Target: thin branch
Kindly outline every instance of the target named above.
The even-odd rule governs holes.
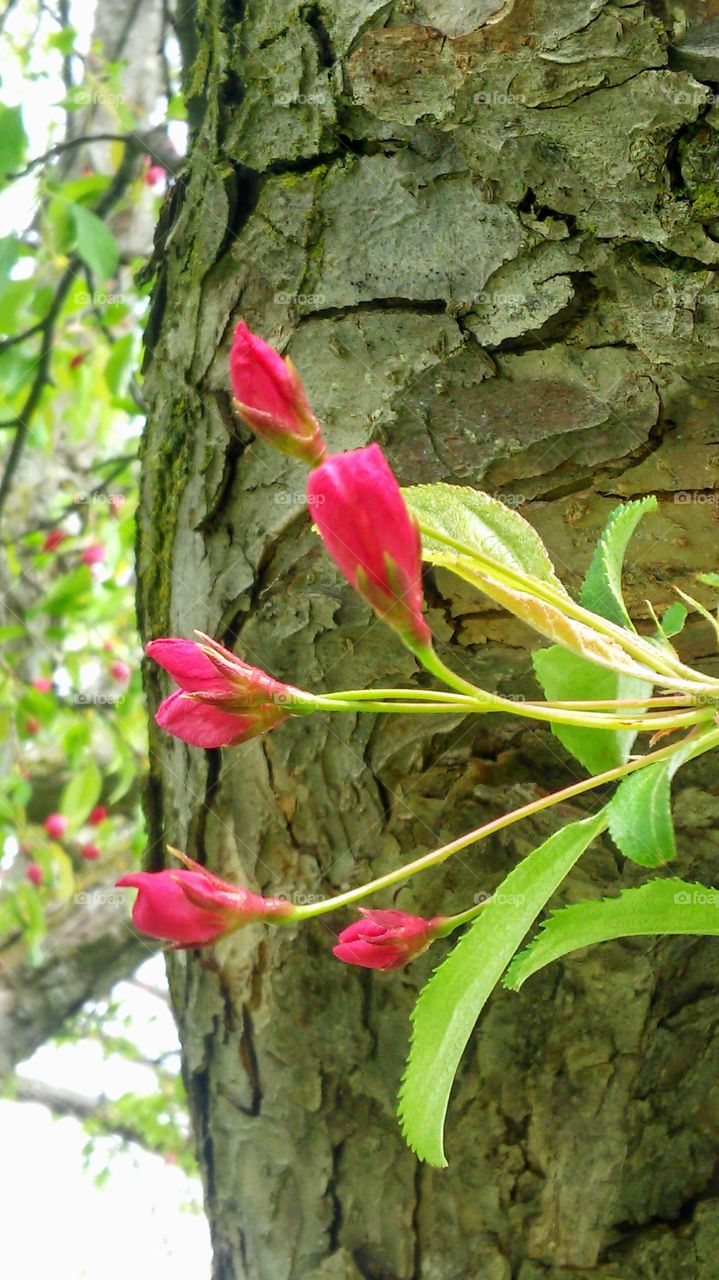
[[[15,421],[16,432],[0,484],[0,517],[5,504],[26,443],[32,417],[40,402],[43,391],[50,380],[49,373],[50,358],[54,341],[54,329],[66,297],[75,278],[84,265],[76,253],[71,259],[62,276],[48,312],[43,320],[41,329],[42,339],[36,374],[26,400]],[[105,217],[121,197],[132,178],[136,148],[128,143],[120,166],[109,187],[94,206],[93,211],[100,218]]]
[[[139,1128],[128,1122],[126,1117],[118,1117],[112,1100],[103,1095],[89,1097],[40,1081],[17,1075],[14,1081],[11,1100],[34,1103],[46,1106],[55,1116],[62,1117],[71,1116],[85,1123],[91,1122],[94,1130],[102,1135],[119,1137],[123,1141],[137,1144],[152,1154],[164,1155],[167,1148],[162,1142],[155,1142]]]
[[[127,144],[135,142],[139,135],[107,132],[109,133],[86,134],[80,135],[69,140],[55,144],[44,153],[28,162],[24,169],[8,175],[8,180],[16,180],[25,176],[39,166],[44,164],[66,152],[81,145],[102,141],[117,141]]]

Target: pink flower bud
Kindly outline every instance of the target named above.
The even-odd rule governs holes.
[[[101,855],[101,850],[95,843],[86,843],[80,847],[79,853],[82,858],[88,861],[93,861],[98,859]]]
[[[27,866],[25,874],[28,881],[38,887],[43,881],[44,876],[42,868],[35,862],[32,862]]]
[[[46,818],[43,825],[45,830],[49,837],[59,840],[63,837],[69,825],[69,819],[60,813],[53,813]]]
[[[106,559],[106,549],[102,543],[95,543],[84,548],[81,554],[81,562],[90,566],[101,563]]]
[[[199,633],[202,643],[173,638],[158,639],[148,643],[146,653],[168,672],[180,687],[180,691],[172,694],[159,705],[155,718],[160,727],[191,744],[207,748],[234,745],[266,731],[298,711],[297,703],[308,699],[301,691],[275,680],[264,672],[245,663],[217,642]]]
[[[307,491],[314,521],[329,553],[355,589],[361,593],[378,615],[394,627],[411,647],[431,647],[431,634],[422,616],[421,549],[419,532],[406,507],[396,480],[379,446],[373,444],[365,448],[329,457],[309,475]]]
[[[132,912],[133,923],[140,932],[172,942],[176,948],[204,946],[248,923],[286,919],[293,914],[293,906],[285,900],[267,899],[224,881],[196,863],[182,857],[191,869],[167,870],[153,873],[139,872],[126,875],[116,882],[119,887],[134,887],[138,889]]]
[[[112,494],[109,498],[108,503],[109,513],[113,516],[117,516],[124,505],[126,500],[125,496],[121,494]]]
[[[34,736],[41,730],[41,721],[36,717],[31,716],[26,719],[24,727],[26,735],[30,736]]]
[[[114,681],[119,683],[123,683],[130,679],[131,673],[131,669],[128,664],[121,660],[116,660],[109,666],[109,673]]]
[[[99,825],[106,819],[108,810],[104,806],[98,805],[93,808],[87,820],[90,825]]]
[[[43,553],[48,553],[53,551],[67,539],[69,535],[65,532],[59,529],[54,529],[49,532],[45,538],[42,547]]]
[[[443,921],[443,917],[436,917],[430,920],[395,910],[373,910],[360,908],[363,919],[352,924],[341,932],[338,943],[333,949],[333,954],[339,959],[347,963],[374,969],[389,970],[402,967],[409,961],[426,950],[437,935],[436,929]]]
[[[52,679],[47,677],[41,677],[32,681],[32,686],[36,691],[44,693],[52,691],[53,685]]]
[[[87,357],[87,352],[80,352],[82,353],[77,353],[69,360],[69,368],[74,369],[82,365]]]
[[[316,465],[325,452],[318,422],[311,410],[298,372],[289,358],[284,359],[268,344],[252,333],[243,321],[236,326],[230,358],[230,372],[236,411],[255,433],[286,454],[300,458],[311,466]]]
[[[164,180],[166,176],[166,169],[162,166],[151,162],[149,156],[146,156],[144,162],[145,166],[143,176],[143,180],[147,186],[153,186]]]

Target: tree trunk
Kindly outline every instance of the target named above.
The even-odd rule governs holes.
[[[197,126],[185,178],[166,209],[149,343],[147,391],[152,407],[145,445],[139,562],[144,637],[208,631],[278,677],[317,690],[416,680],[413,660],[342,582],[322,550],[303,505],[304,469],[253,439],[232,417],[226,357],[238,318],[293,355],[333,451],[380,441],[401,481],[473,483],[518,507],[543,536],[569,589],[576,588],[607,514],[621,499],[657,491],[661,508],[633,541],[628,591],[637,618],[671,602],[673,582],[695,591],[694,572],[712,566],[719,453],[716,423],[719,116],[708,84],[709,5],[673,3],[668,34],[659,7],[593,0],[322,2],[208,0],[200,6],[187,85]],[[394,1115],[413,1000],[444,946],[394,976],[340,967],[330,949],[343,916],[290,934],[251,927],[207,953],[172,956],[171,983],[215,1249],[214,1280],[572,1280],[591,1271],[610,1278],[714,1276],[719,1219],[715,1179],[719,1050],[716,942],[685,939],[609,944],[553,967],[518,995],[497,991],[476,1030],[450,1102],[447,1171],[422,1168],[403,1144]],[[447,721],[338,717],[291,720],[265,738],[222,752],[201,752],[155,732],[150,813],[155,867],[167,839],[229,878],[268,893],[319,894],[362,882],[546,790],[578,775],[551,734],[499,716]],[[526,628],[438,571],[427,576],[428,619],[447,659],[486,687],[522,696],[534,690]],[[522,826],[400,889],[394,902],[423,913],[464,909],[553,829],[550,820]],[[704,760],[680,773],[678,874],[714,878],[716,769]],[[609,892],[642,879],[606,842],[581,862],[558,901]],[[683,652],[696,661],[711,648],[710,630],[701,622],[682,637]],[[152,707],[168,691],[163,676],[146,671]]]

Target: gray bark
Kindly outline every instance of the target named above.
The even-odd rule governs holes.
[[[520,508],[544,537],[569,588],[577,587],[606,514],[620,499],[657,491],[661,509],[634,540],[628,586],[636,617],[663,606],[711,560],[719,463],[715,419],[717,368],[716,110],[711,86],[696,80],[647,5],[583,0],[448,4],[328,0],[320,6],[208,0],[199,7],[187,86],[197,130],[186,173],[164,215],[146,385],[152,407],[145,443],[139,552],[141,621],[145,637],[207,630],[277,676],[317,690],[417,680],[413,661],[344,584],[322,551],[302,505],[303,469],[253,440],[231,417],[226,355],[239,317],[294,357],[334,451],[379,440],[402,481],[474,483]],[[715,1082],[719,1060],[716,943],[688,940],[609,944],[551,969],[517,995],[497,991],[475,1032],[450,1104],[447,1172],[421,1167],[403,1145],[393,1114],[414,997],[442,949],[392,977],[342,968],[331,958],[333,920],[288,935],[251,927],[207,954],[174,955],[171,983],[215,1249],[215,1280],[576,1280],[589,1271],[616,1280],[716,1274]],[[578,774],[551,734],[498,717],[440,722],[353,717],[291,721],[264,738],[221,753],[203,753],[155,733],[152,743],[152,866],[161,866],[164,838],[236,881],[270,893],[322,893],[360,882]],[[532,691],[529,632],[443,574],[428,574],[428,617],[446,658],[486,687],[521,695]],[[553,829],[550,820],[516,829],[400,889],[394,903],[424,913],[465,908]],[[699,762],[678,778],[679,874],[715,878],[715,768]],[[644,878],[604,843],[584,859],[557,901],[610,892]],[[700,8],[676,3],[667,19],[673,41],[686,40]],[[682,652],[713,669],[705,624],[687,631]],[[169,687],[157,670],[145,672],[152,706]]]

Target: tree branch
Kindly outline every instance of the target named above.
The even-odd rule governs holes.
[[[137,1144],[152,1154],[164,1155],[167,1149],[160,1141],[155,1142],[140,1128],[129,1123],[126,1116],[118,1116],[115,1103],[104,1095],[90,1097],[41,1081],[17,1075],[14,1079],[10,1100],[44,1105],[57,1117],[71,1116],[85,1123],[91,1123],[93,1130],[101,1135],[119,1137],[122,1141]]]

